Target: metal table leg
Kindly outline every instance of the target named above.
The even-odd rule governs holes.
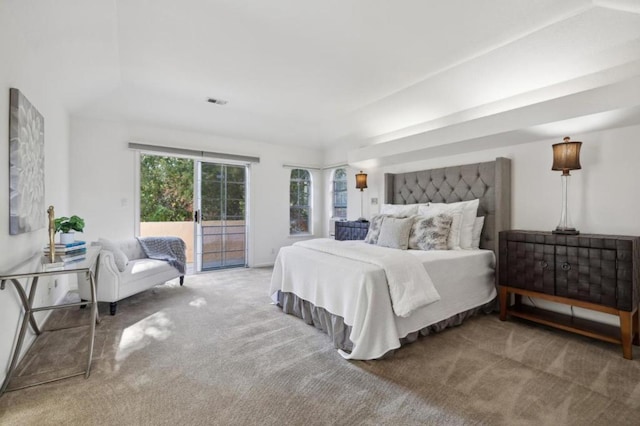
[[[0,389],[0,394],[5,392],[17,366],[21,350],[29,323],[31,322],[35,333],[39,335],[40,332],[35,321],[32,317],[32,308],[35,297],[38,280],[37,276],[32,279],[32,281],[28,301],[24,290],[17,280],[12,280],[20,296],[24,306],[25,312],[21,326],[17,342],[15,347],[10,366],[2,386]]]
[[[18,280],[14,278],[11,281],[14,285],[21,299],[23,306],[25,309],[29,306],[34,306],[28,302],[26,293],[22,286]],[[31,326],[33,330],[36,335],[40,335],[41,333],[38,326],[34,316],[31,316],[30,321]],[[32,289],[35,289],[34,284],[37,284],[38,278],[40,277],[36,276],[32,278]]]
[[[90,328],[89,349],[87,359],[87,365],[86,369],[85,378],[89,378],[90,372],[93,352],[95,333],[95,327],[97,322],[98,324],[100,320],[97,308],[97,301],[95,284],[93,274],[91,271],[87,271],[88,279],[90,283],[92,300],[91,301],[92,305],[91,310],[91,323]]]

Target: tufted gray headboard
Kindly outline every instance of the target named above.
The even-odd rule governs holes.
[[[397,174],[385,174],[385,203],[392,204],[410,204],[431,202],[446,203],[479,199],[479,205],[477,216],[485,216],[485,220],[480,243],[481,248],[493,250],[498,259],[498,231],[510,229],[511,203],[511,194],[510,159],[499,157],[494,161]]]

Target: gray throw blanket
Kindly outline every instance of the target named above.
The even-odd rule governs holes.
[[[186,245],[184,241],[177,237],[137,237],[143,250],[148,258],[167,261],[172,266],[178,270],[181,274],[185,274],[186,266],[186,257],[185,253]]]

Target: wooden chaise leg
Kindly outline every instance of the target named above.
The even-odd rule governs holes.
[[[112,316],[116,314],[117,306],[117,302],[111,302],[110,305],[110,315],[112,315]]]
[[[181,275],[179,280],[181,287],[184,283],[184,274],[182,277]]]

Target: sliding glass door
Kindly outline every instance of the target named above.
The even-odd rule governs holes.
[[[163,156],[143,153],[140,157],[139,167],[140,175],[140,213],[138,226],[139,236],[176,236],[182,238],[187,246],[186,253],[190,271],[203,271],[222,268],[247,266],[247,208],[248,166],[205,162],[191,158]]]
[[[247,262],[246,213],[247,167],[236,165],[209,163],[198,161],[196,165],[196,194],[195,231],[197,244],[196,249],[196,271],[202,271],[231,267],[246,266]]]

